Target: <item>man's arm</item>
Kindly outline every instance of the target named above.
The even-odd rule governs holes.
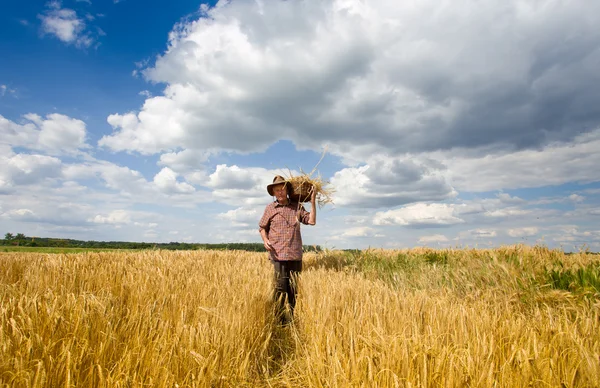
[[[259,223],[259,231],[264,244],[265,249],[268,251],[273,251],[274,249],[269,240],[267,234],[267,228],[269,228],[270,222],[271,213],[269,210],[269,206],[267,206]]]
[[[311,194],[311,201],[310,199],[311,205],[311,210],[308,223],[310,225],[315,225],[316,223],[317,210],[316,203],[316,191],[313,185],[313,190]]]
[[[273,251],[274,249],[269,240],[265,229],[263,228],[260,229],[260,234],[262,238],[264,245],[265,249],[268,251]]]

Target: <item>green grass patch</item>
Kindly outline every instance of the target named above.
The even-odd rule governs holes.
[[[561,264],[558,268],[554,268],[551,270],[546,270],[546,274],[548,283],[552,288],[575,292],[585,292],[600,293],[600,263],[594,263],[582,268],[572,269],[564,269]]]
[[[435,251],[433,252],[429,252],[424,255],[424,258],[425,262],[431,265],[447,265],[448,263],[448,252],[446,251]]]

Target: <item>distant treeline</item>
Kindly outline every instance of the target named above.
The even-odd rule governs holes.
[[[114,241],[86,241],[70,239],[47,238],[41,237],[30,237],[20,233],[15,235],[6,232],[4,240],[0,240],[0,246],[50,247],[71,248],[119,249],[156,249],[179,250],[240,250],[258,252],[267,252],[262,243],[221,243],[217,244],[173,242],[165,243],[134,242]],[[312,251],[321,251],[321,246],[314,246],[304,245],[303,247],[305,252]]]

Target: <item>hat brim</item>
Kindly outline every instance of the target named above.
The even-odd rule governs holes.
[[[267,186],[267,191],[271,196],[275,196],[273,192],[273,187],[277,185],[285,184],[287,188],[288,194],[290,193],[290,188],[291,186],[288,181],[279,181],[277,182],[272,183],[268,185]]]

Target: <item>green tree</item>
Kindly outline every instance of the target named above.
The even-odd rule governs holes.
[[[25,240],[26,238],[26,236],[22,233],[17,233],[17,235],[15,237],[16,240]]]
[[[5,239],[7,241],[11,241],[14,237],[15,236],[11,233],[6,233],[5,236],[4,240]]]

